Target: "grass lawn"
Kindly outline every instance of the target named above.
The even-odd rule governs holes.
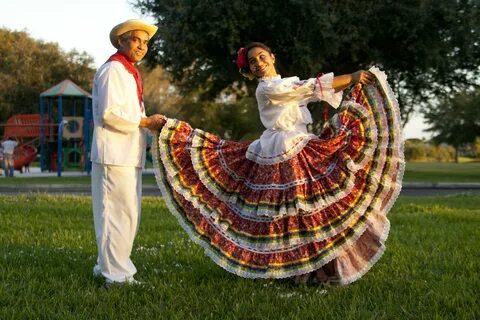
[[[132,256],[138,270],[138,279],[148,282],[146,287],[124,287],[105,290],[102,286],[102,281],[93,277],[91,271],[96,257],[90,197],[31,195],[21,195],[14,197],[0,196],[0,314],[0,319],[284,319],[480,319],[480,308],[478,301],[480,290],[478,248],[480,241],[480,198],[465,196],[434,198],[400,198],[390,213],[392,226],[385,254],[373,269],[356,283],[345,287],[296,286],[285,280],[253,280],[240,278],[221,269],[202,253],[202,249],[190,241],[160,198],[144,198],[142,222]]]
[[[404,177],[404,181],[409,182],[480,182],[480,162],[454,163],[422,163],[408,162],[406,168]]]

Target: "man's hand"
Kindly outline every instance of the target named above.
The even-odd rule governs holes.
[[[146,128],[153,131],[157,131],[161,129],[166,122],[166,117],[164,116],[159,114],[155,114],[146,118],[141,119],[139,127],[144,128]]]

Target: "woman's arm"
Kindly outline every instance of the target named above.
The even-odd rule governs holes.
[[[368,71],[360,70],[351,74],[342,75],[334,77],[332,84],[332,86],[336,92],[341,91],[353,84],[358,83],[366,84],[370,84],[374,81],[375,77],[373,74]]]

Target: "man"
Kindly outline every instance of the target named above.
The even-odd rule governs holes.
[[[157,31],[157,27],[136,19],[124,21],[110,31],[110,40],[113,46],[118,49],[117,53],[111,56],[105,64],[98,69],[93,82],[93,108],[94,130],[91,154],[92,166],[92,200],[98,257],[93,270],[95,275],[104,277],[107,285],[115,283],[138,283],[133,277],[137,270],[130,258],[134,239],[138,229],[141,209],[142,171],[145,162],[146,144],[146,129],[154,130],[162,124],[163,117],[159,115],[146,117],[143,101],[143,87],[141,77],[135,66],[146,55],[148,42]]]
[[[18,144],[17,140],[13,140],[8,137],[6,137],[4,141],[1,144],[3,148],[4,166],[5,176],[8,177],[13,177],[14,175],[14,159],[13,157],[15,148]]]

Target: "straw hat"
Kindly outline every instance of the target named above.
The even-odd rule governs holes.
[[[127,32],[135,30],[141,30],[147,32],[150,38],[155,34],[158,28],[157,26],[146,23],[139,19],[131,19],[117,25],[111,30],[110,35],[110,40],[113,46],[118,49],[119,48],[118,39],[119,36]]]

